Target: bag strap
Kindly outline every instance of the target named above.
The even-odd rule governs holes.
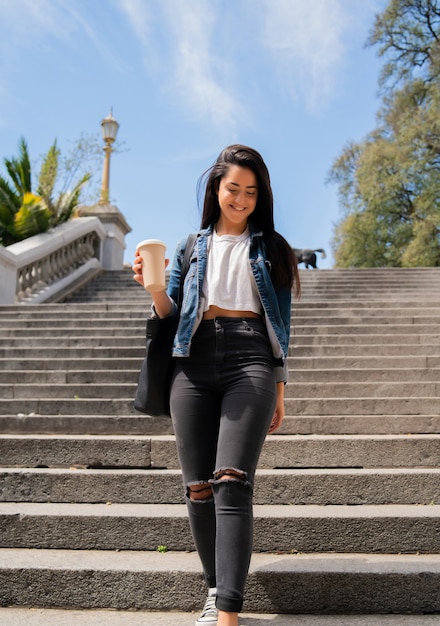
[[[183,260],[182,262],[180,279],[178,299],[178,306],[179,312],[182,306],[183,296],[183,286],[185,277],[189,269],[191,255],[193,251],[196,239],[198,234],[190,233],[187,239]]]

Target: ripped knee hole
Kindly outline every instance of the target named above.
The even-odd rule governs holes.
[[[211,485],[208,483],[204,484],[194,485],[189,485],[187,491],[188,489],[188,497],[192,500],[206,500],[212,497],[213,494]]]
[[[244,481],[246,480],[246,474],[237,470],[229,469],[222,469],[215,473],[215,480],[223,480],[236,479]]]

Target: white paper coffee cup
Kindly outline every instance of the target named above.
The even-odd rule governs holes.
[[[165,289],[165,253],[166,247],[165,243],[160,240],[154,239],[148,239],[141,242],[136,246],[143,261],[142,267],[143,271],[143,281],[145,289],[152,292]]]

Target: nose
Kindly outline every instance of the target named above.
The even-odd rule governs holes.
[[[236,194],[235,199],[235,201],[237,205],[244,207],[246,206],[246,196],[244,191],[240,191]]]

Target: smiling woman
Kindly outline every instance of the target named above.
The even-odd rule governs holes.
[[[252,549],[252,501],[254,475],[265,436],[279,428],[284,417],[284,387],[287,380],[287,358],[290,330],[290,310],[292,287],[299,293],[299,279],[294,255],[288,242],[274,230],[272,192],[267,167],[258,151],[243,145],[231,145],[224,149],[214,164],[203,176],[204,196],[202,220],[183,285],[183,297],[173,351],[175,359],[170,398],[171,414],[182,473],[191,529],[209,590],[207,600],[196,625],[237,626]],[[177,315],[182,270],[187,242],[186,238],[178,247],[172,264],[168,289],[151,293],[156,315],[163,318]],[[137,253],[133,267],[136,281],[143,284],[141,257]]]

